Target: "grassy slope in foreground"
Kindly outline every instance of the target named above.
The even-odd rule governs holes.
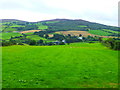
[[[117,73],[119,72],[117,71],[118,65],[118,57],[117,59],[118,52],[116,51],[110,50],[98,43],[94,44],[80,43],[76,44],[75,44],[60,46],[13,46],[3,47],[3,54],[2,58],[3,66],[3,88],[97,88],[97,87],[101,88],[105,88],[105,87],[109,88],[113,87],[117,87],[117,83],[118,77]]]

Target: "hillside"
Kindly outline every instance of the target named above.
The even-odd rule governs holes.
[[[75,20],[67,19],[53,19],[55,20],[42,21],[43,24],[48,26],[50,28],[48,29],[57,30],[84,30],[82,31],[87,30],[92,29],[90,30],[99,29],[110,29],[116,31],[118,31],[118,28],[117,27],[109,26],[97,23],[95,23],[83,20],[79,19]]]
[[[2,20],[2,23],[11,22],[26,22],[28,21],[24,21],[15,19],[0,19],[1,22]]]
[[[6,32],[19,31],[34,30],[40,30],[55,31],[86,31],[92,34],[100,35],[98,34],[101,33],[108,33],[103,35],[107,36],[118,36],[119,29],[118,27],[103,25],[104,24],[95,23],[79,19],[74,20],[70,19],[58,19],[48,20],[36,22],[29,22],[20,20],[12,19],[2,19],[2,32]]]
[[[2,87],[5,88],[118,88],[118,53],[120,49],[120,38],[118,37],[119,29],[118,27],[109,26],[82,20],[57,19],[52,20],[48,20],[36,22],[29,22],[13,19],[5,19],[0,23],[2,26],[2,30],[0,33],[0,43],[2,51],[2,76],[3,74],[2,81]]]
[[[7,40],[5,41],[13,40],[17,42],[15,43],[27,43],[27,45],[30,41],[31,40],[36,40],[36,42],[39,42],[40,38],[46,45],[46,42],[51,42],[57,40],[62,41],[60,40],[66,39],[64,40],[70,39],[70,42],[77,42],[81,40],[78,40],[78,37],[81,33],[84,38],[84,41],[88,42],[89,41],[96,41],[100,40],[98,39],[99,37],[108,38],[119,38],[116,40],[120,40],[120,37],[119,39],[120,34],[120,28],[118,27],[105,25],[97,23],[84,20],[80,19],[57,19],[47,20],[35,22],[31,22],[14,19],[2,19],[0,20],[1,22],[0,23],[2,27],[0,33],[0,42],[2,42],[2,40]],[[73,37],[66,36],[70,34]],[[45,36],[48,35],[47,37]],[[69,40],[68,41],[69,43]],[[48,46],[48,43],[47,44]]]

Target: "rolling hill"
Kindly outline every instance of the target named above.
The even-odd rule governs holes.
[[[117,27],[109,26],[91,22],[83,20],[58,19],[36,22],[29,22],[13,19],[3,19],[1,23],[2,27],[2,31],[0,33],[0,41],[2,52],[2,87],[5,88],[62,88],[114,88],[118,88],[118,55],[120,48],[120,38],[115,38],[119,32],[119,28]],[[104,36],[108,38],[103,39]],[[82,35],[82,39],[80,39],[81,37]]]
[[[120,28],[118,27],[105,25],[97,23],[87,21],[80,19],[74,19],[76,20],[70,19],[59,19],[47,20],[35,22],[29,22],[20,20],[12,19],[1,19],[2,21],[1,23],[2,27],[2,31],[0,32],[11,32],[16,31],[21,32],[19,31],[35,30],[43,30],[56,32],[57,31],[86,31],[91,34],[103,36],[118,36],[120,35],[119,30],[120,32]]]

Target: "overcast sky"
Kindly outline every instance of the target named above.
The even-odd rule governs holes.
[[[120,0],[0,0],[0,19],[17,19],[21,20],[30,21],[32,22],[44,20],[60,18],[59,19],[63,18],[66,19],[81,19],[89,21],[94,22],[105,24],[107,25],[118,26],[118,1]]]

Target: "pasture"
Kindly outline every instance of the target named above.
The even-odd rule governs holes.
[[[59,32],[54,32],[56,33],[66,35],[71,34],[72,36],[76,35],[74,36],[79,36],[79,34],[81,34],[85,37],[89,36],[87,35],[96,36],[92,34],[91,34],[86,31],[57,31]]]
[[[90,30],[89,33],[102,36],[106,36],[111,35],[111,33],[99,30]]]
[[[37,26],[38,24],[38,29],[42,30],[47,29],[48,29],[48,26],[44,25],[41,23],[36,23]]]
[[[57,31],[57,32],[54,32],[58,34],[68,35],[68,34],[71,34],[73,36],[75,35],[75,36],[79,36],[79,34],[82,34],[83,35],[83,37],[87,37],[89,35],[94,37],[94,36],[98,36],[99,37],[100,36],[100,37],[104,37],[104,38],[112,38],[112,36],[105,36],[105,35],[108,35],[108,32],[100,31],[100,30],[90,30],[90,31]],[[110,34],[110,33],[109,33]],[[101,35],[101,36],[100,35]]]
[[[7,33],[8,32],[4,33],[0,33],[0,39],[6,40],[4,39],[10,39],[12,35],[14,37],[17,36],[21,36],[22,34],[15,32],[11,32]]]
[[[26,37],[32,40],[38,40],[42,39],[43,40],[48,40],[44,38],[37,35],[31,35]]]
[[[17,29],[11,27],[7,27],[6,29],[6,27],[2,27],[2,31],[4,32],[13,31],[17,31]]]
[[[111,50],[105,47],[99,43],[90,44],[88,43],[75,43],[68,45],[48,46],[13,46],[1,47],[2,49],[2,56],[3,74],[2,72],[3,78],[3,88],[115,88],[117,87],[118,77],[118,51]]]
[[[37,28],[41,30],[48,29],[48,26],[44,25],[42,25]]]
[[[11,25],[13,26],[9,26],[12,27],[26,27],[22,25]]]
[[[44,23],[50,24],[48,23],[58,23],[60,21],[48,21]]]
[[[80,27],[86,27],[88,26],[82,25],[77,26]]]
[[[19,33],[27,33],[38,32],[42,30],[25,30],[27,31],[22,31]]]
[[[120,32],[111,30],[105,29],[101,29],[104,31],[114,33],[119,34]]]

